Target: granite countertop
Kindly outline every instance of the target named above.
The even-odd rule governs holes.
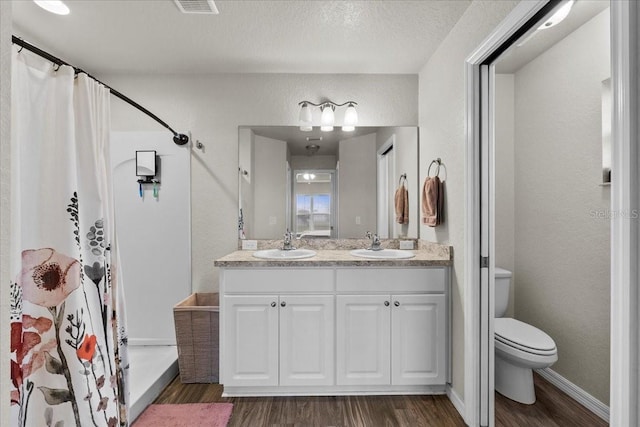
[[[278,260],[260,259],[252,256],[253,250],[239,250],[231,253],[215,261],[213,266],[220,267],[337,267],[366,266],[371,267],[378,266],[382,267],[451,266],[453,262],[452,257],[452,251],[449,246],[437,245],[421,245],[420,249],[411,251],[415,254],[415,258],[405,259],[390,259],[380,260],[357,257],[350,254],[350,250],[344,249],[314,249],[317,254],[313,257],[302,259]]]

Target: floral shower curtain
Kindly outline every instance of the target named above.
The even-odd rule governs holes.
[[[11,426],[106,427],[127,425],[127,364],[122,290],[119,286],[109,159],[110,104],[108,90],[84,74],[75,75],[72,67],[53,65],[27,51],[22,52],[15,48],[12,60],[12,262],[14,279],[11,284]]]

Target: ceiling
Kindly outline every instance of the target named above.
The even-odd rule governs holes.
[[[573,6],[570,13],[567,18],[557,25],[551,28],[537,31],[533,30],[526,34],[516,42],[516,45],[525,41],[520,47],[514,45],[499,58],[496,67],[496,72],[506,74],[510,74],[514,73],[591,19],[609,7],[610,0],[577,0]]]
[[[258,135],[287,142],[289,149],[291,155],[308,155],[306,148],[307,145],[313,144],[321,146],[316,155],[338,155],[339,141],[348,139],[377,132],[381,128],[377,127],[356,127],[355,131],[349,132],[343,132],[337,125],[332,132],[322,132],[318,127],[314,127],[312,131],[300,131],[298,126],[250,126],[254,133]],[[322,141],[317,139],[322,137]]]
[[[351,73],[417,74],[470,5],[470,0],[429,0],[413,1],[393,0],[371,1],[216,1],[220,15],[183,15],[171,0],[67,0],[71,13],[65,16],[54,15],[41,9],[29,0],[13,0],[14,34],[93,74],[118,73],[161,74],[188,73]]]

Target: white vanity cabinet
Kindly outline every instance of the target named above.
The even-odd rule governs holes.
[[[229,314],[225,318],[225,364],[225,384],[231,386],[321,385],[333,385],[334,371],[333,367],[334,297],[330,295],[226,295],[224,299],[224,305]]]
[[[260,386],[278,386],[279,329],[278,295],[234,295],[224,297],[220,304],[224,304],[225,316],[225,343],[220,346],[225,355],[224,372],[220,372],[225,378],[224,384],[235,385]]]
[[[334,349],[335,317],[334,274],[331,270],[270,268],[266,269],[222,269],[221,296],[220,379],[225,386],[245,388],[275,386],[322,386],[334,384]]]
[[[448,379],[449,332],[448,315],[448,267],[338,267],[333,266],[305,268],[270,267],[266,268],[221,268],[220,380],[226,396],[271,395],[305,395],[443,393]]]
[[[445,268],[421,268],[391,269],[370,268],[366,269],[337,269],[337,385],[367,384],[372,385],[432,385],[445,384],[447,379],[448,329],[447,321],[446,272]]]
[[[411,295],[338,295],[337,303],[337,385],[413,385],[444,384],[446,372],[445,367],[446,348],[444,344],[445,320],[445,295]]]

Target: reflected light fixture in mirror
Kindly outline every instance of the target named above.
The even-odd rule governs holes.
[[[358,115],[355,106],[357,103],[353,101],[348,101],[342,104],[338,104],[331,101],[327,101],[317,104],[307,101],[302,101],[297,104],[301,106],[299,117],[299,127],[301,131],[312,131],[313,127],[311,106],[319,107],[321,111],[321,125],[320,130],[325,132],[329,131],[333,131],[335,120],[335,111],[336,107],[347,106],[345,113],[342,127],[342,131],[347,132],[354,131],[358,121]]]
[[[312,156],[316,154],[319,151],[320,147],[319,145],[315,144],[308,144],[310,145],[306,145],[305,150],[306,148],[307,154],[308,156]]]
[[[64,4],[61,0],[34,0],[35,4],[49,12],[60,15],[66,15],[70,13],[70,10],[68,6]]]

